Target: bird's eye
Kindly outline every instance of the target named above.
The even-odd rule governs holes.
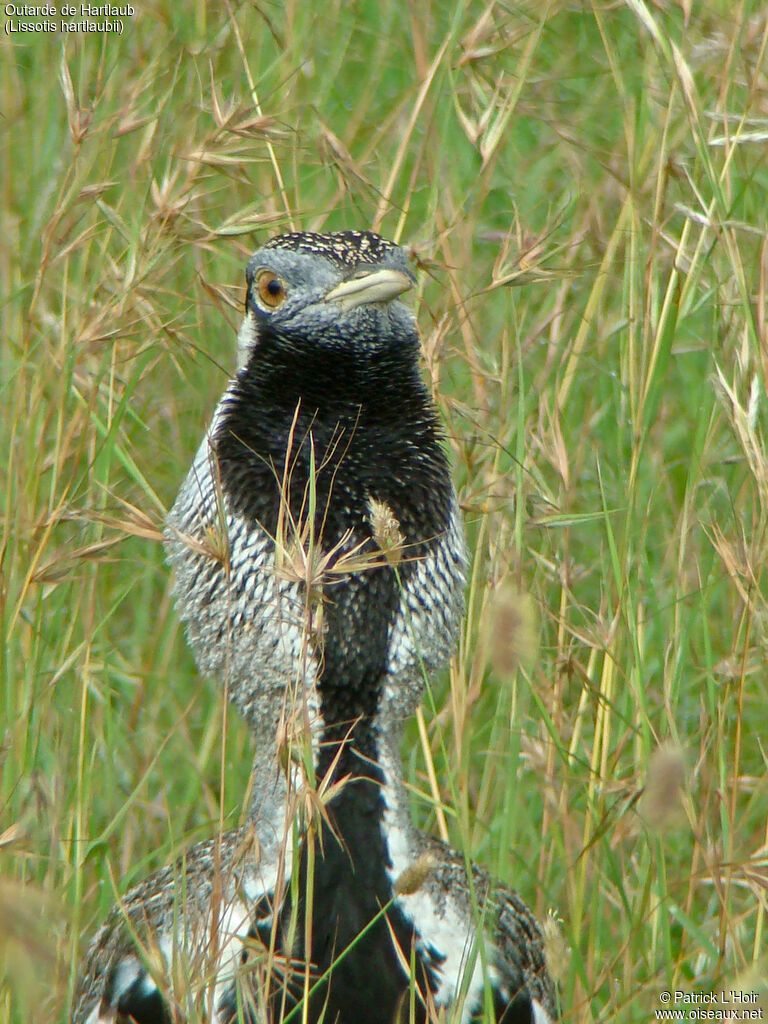
[[[278,308],[284,301],[286,297],[285,287],[281,279],[270,270],[261,270],[256,279],[257,300],[262,307],[271,310]]]

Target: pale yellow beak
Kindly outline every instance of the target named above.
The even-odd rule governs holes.
[[[413,280],[406,274],[397,270],[384,268],[343,282],[336,286],[327,293],[324,302],[338,302],[344,309],[350,309],[364,304],[389,302],[413,286]]]

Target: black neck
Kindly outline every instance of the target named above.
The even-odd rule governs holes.
[[[319,987],[310,1004],[309,1020],[316,1021],[325,1005],[325,1019],[345,1024],[365,1021],[369,1024],[388,1024],[410,1021],[410,983],[395,949],[395,943],[408,963],[414,963],[413,981],[423,995],[436,990],[434,969],[417,950],[419,935],[396,903],[390,875],[391,863],[382,828],[384,809],[382,793],[383,774],[375,761],[376,745],[374,728],[364,728],[361,736],[356,728],[345,746],[333,777],[351,775],[341,793],[327,807],[328,822],[322,821],[318,837],[305,839],[299,867],[299,935],[304,935],[307,891],[312,890],[311,950],[301,949],[302,956],[310,955],[319,976],[330,970],[329,979]],[[420,996],[415,995],[415,1023],[421,1024],[427,1019]],[[310,882],[306,843],[314,841],[313,881]],[[325,748],[321,757],[325,769],[338,748]],[[369,748],[369,756],[362,756],[359,739]]]

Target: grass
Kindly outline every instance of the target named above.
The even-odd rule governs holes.
[[[436,680],[406,750],[416,816],[516,886],[541,916],[556,907],[571,954],[560,967],[566,1021],[650,1021],[662,990],[759,989],[767,971],[768,775],[763,733],[766,719],[767,326],[768,20],[758,0],[686,2],[378,4],[329,4],[137,5],[122,35],[3,35],[2,208],[1,624],[0,1015],[12,1022],[64,1020],[82,944],[124,889],[190,842],[239,819],[251,757],[248,737],[213,685],[198,677],[175,616],[158,532],[233,362],[245,259],[261,240],[288,228],[372,227],[410,247],[416,261],[425,366],[446,424],[474,557],[465,634],[449,679]]]

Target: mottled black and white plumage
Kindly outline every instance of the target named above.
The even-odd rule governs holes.
[[[360,553],[376,551],[370,519],[372,501],[385,504],[397,520],[405,542],[399,585],[391,569],[365,572],[326,588],[326,610],[344,605],[345,617],[338,616],[338,645],[324,643],[324,658],[356,659],[362,673],[382,674],[382,692],[401,717],[415,709],[423,691],[420,659],[427,670],[445,664],[453,650],[463,607],[465,548],[462,528],[433,406],[418,372],[419,341],[412,312],[395,298],[413,283],[403,250],[369,232],[344,232],[327,235],[305,233],[280,236],[257,251],[248,264],[246,314],[238,339],[239,369],[225,392],[170,515],[169,555],[177,576],[177,603],[202,671],[227,678],[230,697],[255,729],[262,722],[265,694],[281,694],[288,679],[316,680],[321,652],[310,627],[306,586],[276,569],[276,548],[290,547],[295,527],[306,525],[311,489],[315,506],[313,543],[325,552],[336,548],[335,562],[360,545]],[[272,309],[258,291],[263,278],[280,281],[285,299]],[[206,556],[212,545],[225,539],[225,557]],[[253,686],[253,666],[258,665],[259,685]]]
[[[393,888],[417,866],[423,865],[421,885],[398,896],[398,904],[405,916],[414,922],[424,947],[440,952],[434,996],[437,1006],[450,1006],[456,1015],[448,1018],[464,1024],[488,1019],[482,1010],[488,989],[497,1024],[548,1024],[558,1019],[556,988],[546,962],[543,936],[534,916],[518,894],[494,881],[479,867],[471,863],[471,880],[467,874],[466,857],[447,844],[415,829],[410,816],[400,754],[402,724],[392,720],[378,722],[377,756],[384,780],[381,790],[384,810],[380,828],[385,839],[388,861],[388,877]]]
[[[226,680],[228,694],[248,722],[263,757],[277,761],[275,733],[287,693],[293,706],[302,702],[313,722],[313,767],[319,779],[350,778],[330,806],[314,852],[311,925],[308,929],[308,838],[291,870],[298,872],[297,904],[288,895],[279,911],[281,936],[298,913],[297,941],[283,953],[330,975],[313,997],[308,1016],[344,1024],[427,1020],[429,1006],[450,1007],[450,1018],[465,1024],[480,1019],[489,1001],[503,1024],[546,1024],[556,1018],[555,991],[545,966],[539,927],[519,897],[495,888],[473,867],[472,883],[484,926],[479,930],[462,857],[416,831],[410,821],[398,750],[402,724],[423,694],[425,673],[444,665],[453,651],[462,613],[466,556],[461,522],[434,408],[418,372],[419,339],[412,313],[396,298],[413,283],[403,250],[369,232],[344,232],[330,235],[294,234],[276,238],[256,252],[247,266],[246,317],[238,338],[239,369],[225,391],[169,518],[168,551],[176,572],[178,605],[201,670]],[[396,893],[398,878],[427,855],[432,867],[412,893]],[[385,551],[374,525],[378,508],[396,524],[397,552]],[[273,800],[272,814],[283,821],[288,791]],[[221,996],[223,1020],[231,1003]]]
[[[210,1020],[224,1024],[216,1009],[234,983],[244,956],[248,952],[247,938],[261,911],[266,918],[272,910],[265,910],[264,889],[256,850],[245,829],[224,835],[218,860],[214,839],[194,845],[180,862],[155,872],[128,892],[99,930],[91,943],[76,995],[72,1024],[111,1024],[130,1020],[169,1023],[174,1019],[170,1007],[171,1000],[178,1000],[176,1008],[186,1021],[208,1018],[209,1003],[214,1003]]]
[[[290,803],[305,781],[289,739],[286,757],[281,757],[274,736],[271,744],[257,747],[252,773],[251,796],[246,825],[223,833],[219,840],[206,840],[193,845],[176,863],[156,871],[127,892],[92,939],[83,962],[73,1005],[72,1024],[169,1024],[174,1021],[234,1024],[238,1003],[248,998],[258,1010],[245,1020],[265,1021],[265,1002],[278,999],[284,987],[292,988],[290,973],[284,969],[280,908],[292,873],[294,821]]]

